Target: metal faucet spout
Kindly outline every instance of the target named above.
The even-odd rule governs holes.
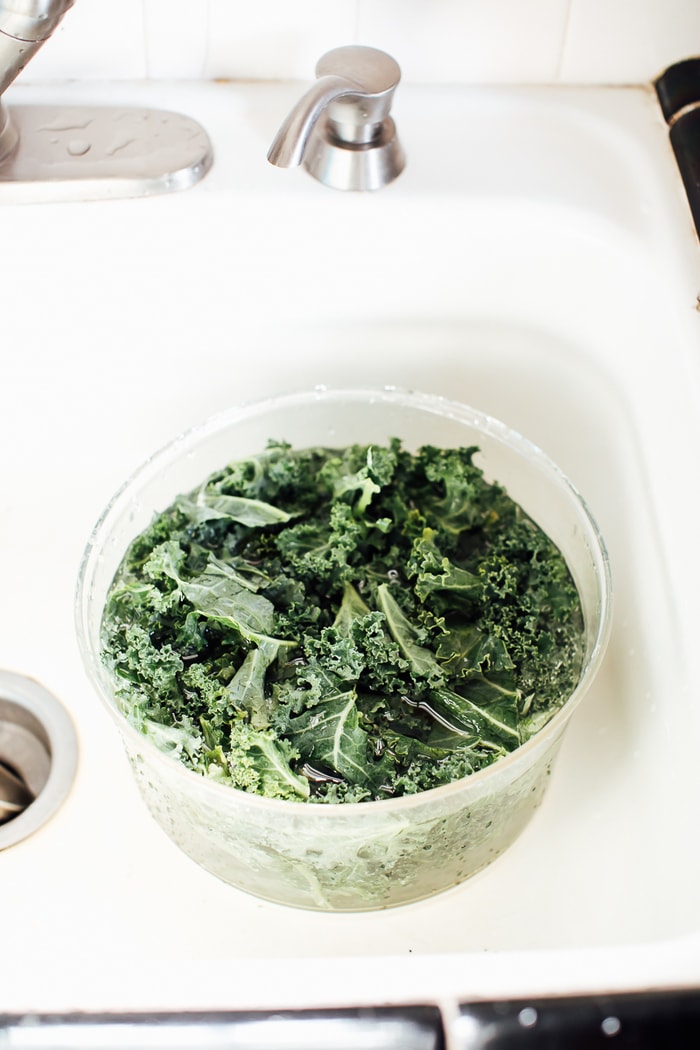
[[[73,0],[0,0],[0,97],[46,40],[52,35],[66,12],[73,4]]]
[[[297,103],[281,126],[268,152],[267,158],[273,165],[284,168],[294,167],[301,164],[311,133],[319,118],[332,102],[345,96],[357,95],[362,86],[343,77],[334,75],[319,77]]]
[[[66,12],[73,4],[74,0],[0,0],[0,32],[16,39],[28,42],[44,41],[50,37]]]
[[[180,114],[138,107],[26,103],[6,107],[4,93],[42,45],[50,38],[75,0],[0,0],[0,202],[75,201],[145,196],[191,187],[208,172],[214,160],[210,140],[199,124]]]
[[[2,103],[3,94],[43,44],[54,32],[66,11],[73,5],[73,0],[0,0],[0,163],[7,159],[17,148],[19,137],[17,130]]]

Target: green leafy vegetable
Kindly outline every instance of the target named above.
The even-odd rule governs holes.
[[[487,482],[474,460],[475,448],[440,449],[427,445],[411,455],[395,439],[385,447],[353,445],[347,448],[294,450],[286,442],[271,443],[261,455],[227,466],[175,501],[132,543],[112,584],[102,621],[103,657],[113,675],[122,711],[143,733],[195,771],[240,789],[278,798],[315,802],[361,801],[418,792],[466,776],[513,750],[541,728],[575,688],[581,669],[583,628],[579,597],[561,553],[500,486]]]

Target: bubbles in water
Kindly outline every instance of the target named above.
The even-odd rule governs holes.
[[[521,1026],[527,1028],[533,1027],[537,1023],[538,1017],[537,1010],[532,1007],[525,1007],[518,1013],[518,1021]]]
[[[601,1031],[607,1036],[616,1036],[620,1031],[622,1026],[620,1020],[614,1016],[608,1016],[601,1022]]]

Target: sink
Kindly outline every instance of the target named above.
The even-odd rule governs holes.
[[[700,359],[698,355],[700,254],[661,114],[648,88],[401,88],[394,110],[408,165],[396,183],[376,193],[346,194],[324,188],[301,171],[274,170],[264,161],[270,138],[297,95],[299,85],[170,84],[92,86],[91,101],[166,105],[200,120],[214,141],[215,165],[192,191],[146,200],[13,207],[3,210],[3,338],[6,378],[1,430],[7,500],[0,515],[1,665],[33,674],[64,699],[81,735],[81,764],[73,793],[49,825],[0,857],[0,877],[14,904],[2,936],[8,954],[27,961],[26,924],[40,922],[46,980],[11,978],[17,1002],[62,1004],[60,966],[68,942],[76,955],[148,975],[149,985],[131,986],[130,1005],[155,988],[166,1001],[193,966],[209,976],[186,986],[185,1001],[261,1002],[303,998],[303,972],[347,974],[362,957],[366,984],[315,983],[312,1002],[373,993],[380,974],[390,995],[481,994],[493,987],[510,992],[641,981],[647,985],[700,976],[700,845],[695,832],[700,791],[700,691],[691,666],[698,628],[697,451],[700,446]],[[546,450],[584,494],[610,546],[615,598],[613,633],[603,669],[568,731],[544,804],[519,841],[489,869],[441,898],[380,914],[333,916],[289,910],[247,897],[200,870],[164,837],[138,799],[119,741],[80,668],[72,626],[73,589],[83,545],[108,498],[140,462],[180,431],[235,402],[318,384],[337,385],[391,385],[448,395],[504,420]],[[101,1004],[112,1000],[93,971],[80,994]],[[86,87],[53,86],[51,102],[80,103]],[[14,102],[44,100],[47,89],[17,87]],[[232,967],[240,978],[234,988],[221,982]],[[288,975],[289,984],[268,984],[271,972]]]

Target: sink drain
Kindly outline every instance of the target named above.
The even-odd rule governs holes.
[[[0,671],[0,851],[26,838],[50,819],[67,796],[73,781],[77,764],[77,741],[73,724],[61,703],[39,683],[22,675]]]

